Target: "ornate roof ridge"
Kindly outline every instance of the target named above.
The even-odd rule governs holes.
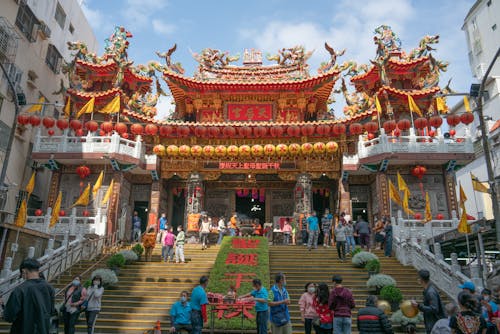
[[[90,100],[92,97],[96,98],[103,97],[116,94],[117,93],[123,94],[123,93],[120,87],[114,87],[105,91],[94,91],[88,92],[71,88],[67,89],[67,93],[76,96],[84,98],[88,100]]]
[[[441,90],[440,86],[436,86],[429,88],[419,89],[415,89],[407,90],[395,88],[390,86],[385,85],[381,87],[380,87],[376,93],[374,94],[377,95],[382,91],[386,91],[400,95],[411,95],[412,97],[417,96],[424,96],[435,93]]]
[[[398,60],[397,58],[389,58],[387,67],[392,68],[391,65],[394,66],[412,67],[420,64],[430,59],[430,57],[428,56],[423,56],[418,58],[409,60],[407,59]],[[374,70],[378,71],[377,67],[373,65],[368,69],[368,71],[367,72],[353,76],[351,77],[350,81],[353,82],[364,79],[365,78],[370,75]]]

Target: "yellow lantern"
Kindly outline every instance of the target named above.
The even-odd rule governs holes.
[[[167,155],[172,156],[177,156],[179,154],[179,150],[178,146],[174,145],[169,145],[166,150],[167,151]]]
[[[316,154],[320,154],[325,152],[325,143],[321,142],[317,142],[313,144],[313,149]]]
[[[300,144],[295,143],[291,143],[293,144],[288,145],[288,151],[290,154],[290,155],[294,156],[299,154],[301,150],[301,148]]]
[[[179,155],[183,157],[186,157],[190,155],[191,150],[189,146],[187,145],[181,145],[179,148]]]
[[[239,148],[237,147],[239,146],[231,145],[227,147],[227,155],[231,157],[237,157],[239,153]]]
[[[263,155],[264,150],[263,146],[256,144],[251,147],[251,152],[254,157],[259,157]]]
[[[212,157],[214,155],[215,149],[213,146],[209,145],[203,147],[203,156],[208,157]]]
[[[201,156],[203,151],[202,147],[198,145],[195,145],[191,147],[190,152],[192,156],[197,157]]]
[[[338,144],[336,142],[332,141],[325,143],[325,149],[327,153],[333,153],[337,152],[338,148]]]
[[[267,156],[274,156],[275,152],[276,154],[276,149],[274,145],[272,144],[266,144],[264,147],[264,154]]]
[[[279,156],[285,156],[288,152],[288,146],[285,144],[280,144],[276,145],[276,154]]]
[[[215,152],[216,156],[220,157],[224,157],[226,154],[227,150],[225,146],[223,145],[219,145],[215,148]]]
[[[308,155],[312,153],[313,149],[313,145],[310,143],[303,143],[301,146],[301,151],[303,155]]]
[[[164,146],[160,144],[159,145],[155,145],[153,149],[153,153],[158,156],[163,156],[165,153],[165,146]]]
[[[239,155],[243,157],[247,157],[251,155],[251,149],[249,145],[241,145],[239,148]]]

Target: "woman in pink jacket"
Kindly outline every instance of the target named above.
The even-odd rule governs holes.
[[[300,298],[298,303],[300,308],[301,316],[301,320],[304,324],[305,328],[305,334],[311,334],[312,327],[314,327],[316,333],[318,333],[316,326],[313,326],[313,320],[318,317],[315,306],[314,302],[316,297],[316,287],[315,283],[310,282],[305,285],[305,291]]]

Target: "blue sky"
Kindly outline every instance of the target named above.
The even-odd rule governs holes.
[[[373,30],[381,24],[391,25],[402,41],[402,47],[408,52],[415,47],[422,36],[440,34],[440,41],[434,54],[436,58],[451,62],[447,72],[443,74],[441,82],[444,86],[449,78],[453,78],[452,87],[458,91],[467,91],[473,79],[468,64],[465,34],[461,29],[463,21],[474,0],[362,0],[300,0],[254,0],[250,1],[224,0],[217,1],[193,0],[83,0],[83,9],[96,34],[102,52],[104,41],[112,32],[115,25],[125,26],[133,35],[128,56],[137,64],[159,59],[154,55],[156,50],[164,51],[177,42],[177,51],[173,56],[173,61],[182,63],[188,75],[192,75],[197,64],[191,55],[190,50],[197,52],[206,47],[242,54],[245,48],[256,48],[262,50],[263,54],[272,53],[283,47],[291,47],[298,44],[315,51],[309,62],[311,74],[315,73],[320,62],[327,60],[329,56],[322,46],[325,40],[336,49],[348,49],[339,62],[352,59],[360,63],[366,63],[374,57]],[[164,99],[159,103],[160,116],[164,116],[168,109],[172,108],[168,99]]]

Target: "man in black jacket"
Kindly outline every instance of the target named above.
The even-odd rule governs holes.
[[[20,270],[20,274],[25,280],[22,284],[14,289],[9,298],[4,310],[4,319],[12,324],[10,333],[23,334],[48,334],[50,329],[51,320],[51,316],[55,311],[54,303],[55,293],[53,287],[40,277],[39,271],[40,265],[38,261],[34,259],[26,259],[21,263]]]
[[[366,301],[366,307],[361,309],[358,311],[357,326],[360,334],[367,334],[371,333],[380,334],[393,334],[393,331],[391,323],[385,313],[380,309],[376,305],[378,300],[376,296],[370,294]]]
[[[433,327],[437,321],[445,317],[444,310],[442,304],[441,299],[437,290],[430,282],[430,272],[427,270],[418,270],[418,280],[420,284],[424,287],[423,296],[423,303],[417,303],[416,301],[412,301],[412,305],[418,308],[423,313],[424,317],[424,321],[426,332],[427,334],[431,333]]]

